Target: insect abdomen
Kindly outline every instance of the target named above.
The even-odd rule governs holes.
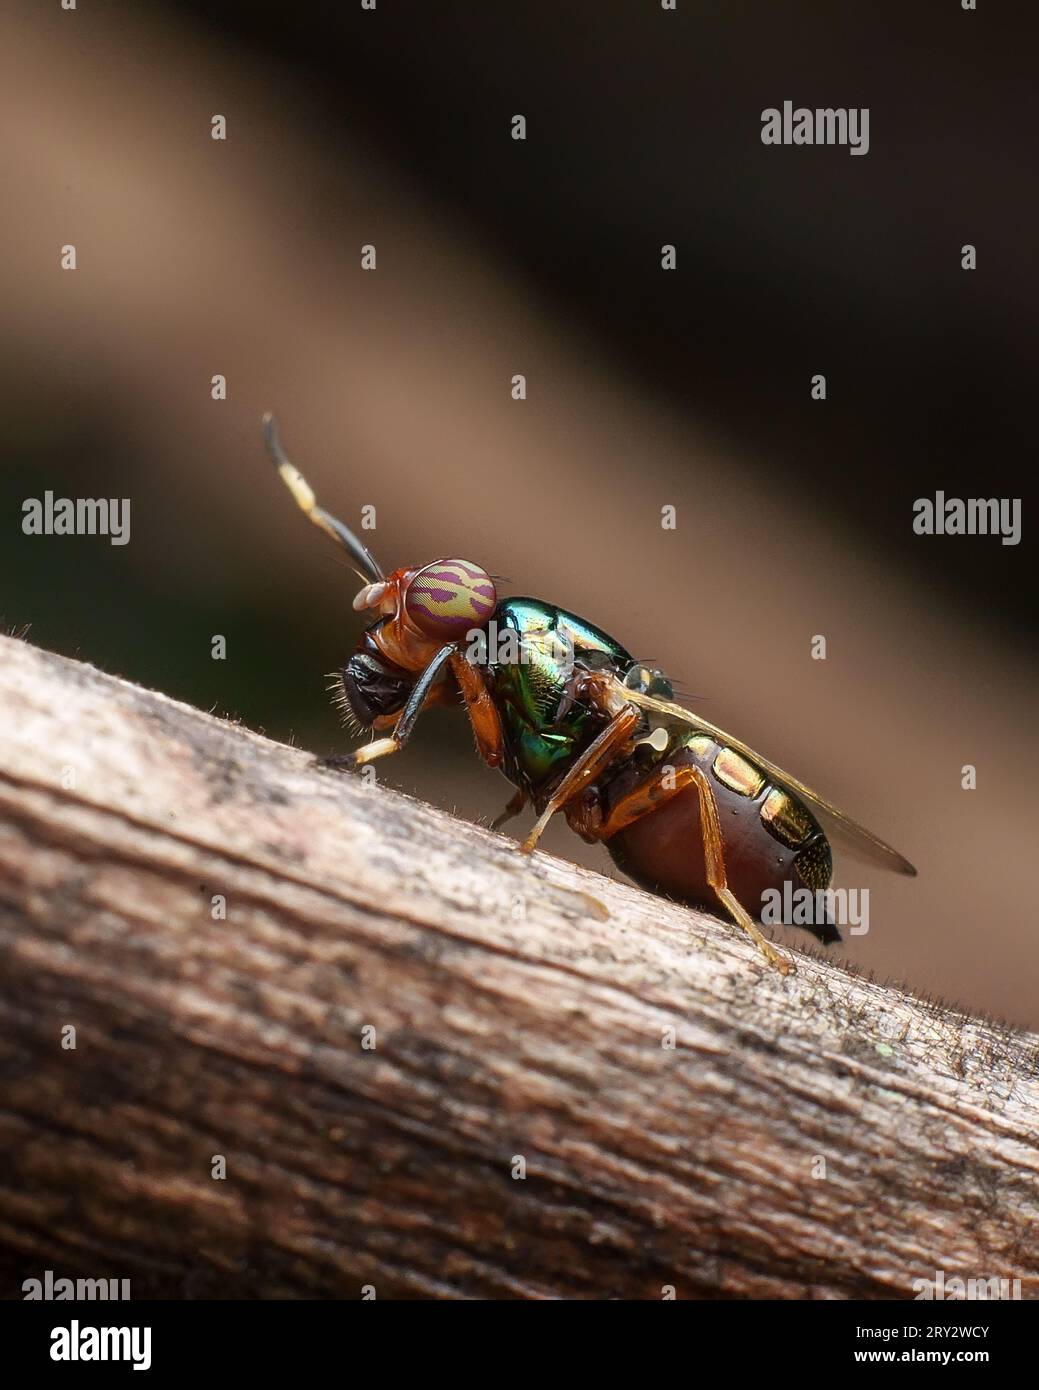
[[[830,848],[818,822],[805,805],[785,789],[771,785],[763,771],[739,753],[702,735],[694,735],[662,755],[661,761],[680,769],[684,761],[695,761],[708,773],[718,809],[728,885],[747,911],[760,920],[765,891],[807,888],[813,891],[829,887],[832,871]],[[628,825],[606,843],[617,866],[647,889],[698,906],[716,909],[717,898],[707,880],[698,792],[692,785],[662,806]],[[608,788],[606,794],[614,802],[629,789],[635,772],[632,768]],[[825,923],[809,928],[823,940],[840,939],[835,929]]]

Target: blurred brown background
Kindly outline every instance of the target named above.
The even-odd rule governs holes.
[[[323,752],[345,746],[323,685],[357,640],[353,576],[291,506],[261,453],[260,413],[276,409],[288,448],[327,505],[355,524],[362,503],[379,509],[373,547],[386,567],[456,552],[590,618],[675,674],[698,708],[807,780],[905,851],[921,872],[912,882],[840,867],[838,882],[871,888],[871,932],[841,947],[857,965],[1026,1024],[1039,1025],[1033,888],[1036,654],[1030,616],[1031,512],[1025,495],[1023,543],[913,536],[912,503],[919,496],[1021,496],[1034,461],[1035,179],[1029,88],[1034,36],[950,4],[786,6],[527,4],[300,5],[270,13],[251,5],[89,3],[72,12],[13,0],[0,20],[3,226],[3,543],[0,549],[0,618],[35,640]],[[497,812],[509,787],[477,762],[464,721],[435,711],[382,779],[474,819]],[[764,148],[759,112],[788,98],[809,105],[870,106],[871,151]],[[21,502],[50,488],[58,495],[131,497],[132,543],[21,535]],[[558,824],[545,848],[609,867]],[[978,245],[979,271],[960,271],[962,243]],[[663,242],[678,246],[678,272],[659,270]],[[809,400],[812,373],[827,374],[829,400]],[[360,271],[360,246],[377,245],[378,271]],[[962,764],[978,765],[978,790],[960,790]],[[524,145],[508,138],[515,112],[530,123]],[[529,399],[510,400],[512,374],[527,375]],[[678,531],[660,530],[663,504],[678,507]],[[212,374],[227,376],[228,400],[210,400]],[[59,270],[63,244],[76,244],[77,271]],[[210,139],[212,114],[227,116],[227,141]],[[828,660],[810,659],[813,634],[827,635]],[[215,633],[227,636],[228,660],[210,660]]]

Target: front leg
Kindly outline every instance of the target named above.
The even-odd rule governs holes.
[[[457,650],[453,643],[440,648],[419,676],[390,735],[376,740],[350,753],[321,760],[321,766],[339,770],[361,766],[400,750],[411,735],[420,712],[429,700],[431,692],[442,672]]]
[[[504,759],[504,740],[501,720],[485,676],[481,670],[456,650],[450,661],[473,731],[479,754],[489,767],[499,767]]]

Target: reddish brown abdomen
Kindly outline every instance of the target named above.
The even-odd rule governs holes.
[[[828,888],[832,870],[830,848],[816,819],[798,798],[768,782],[764,772],[735,752],[702,736],[664,759],[677,768],[693,760],[707,772],[717,802],[728,886],[753,918],[760,919],[766,890],[783,891],[784,882],[790,881],[791,890]],[[692,785],[665,804],[621,830],[606,843],[617,866],[646,889],[716,912],[719,901],[707,881],[698,792]],[[606,811],[629,787],[627,774],[606,790]],[[825,940],[840,939],[836,931],[820,928],[815,932]]]

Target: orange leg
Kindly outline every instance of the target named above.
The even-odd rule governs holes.
[[[692,769],[685,765],[674,767],[665,765],[666,769],[659,767],[612,807],[608,817],[594,832],[595,839],[605,841],[635,821],[657,809],[687,789],[695,781]]]
[[[699,795],[702,833],[707,879],[714,892],[737,924],[755,941],[768,963],[786,974],[792,967],[791,962],[768,942],[750,916],[728,888],[725,868],[723,846],[717,804],[707,774],[697,765],[691,763],[690,767]]]
[[[523,853],[532,852],[552,816],[574,798],[611,762],[619,755],[640,722],[639,712],[632,706],[626,705],[611,720],[604,730],[574,762],[553,794],[535,825],[521,847]]]
[[[751,936],[769,963],[785,974],[791,969],[791,963],[766,940],[750,916],[728,888],[720,823],[716,801],[707,774],[696,764],[684,764],[666,771],[661,766],[651,772],[613,807],[605,821],[596,809],[572,804],[566,815],[572,828],[589,840],[605,841],[644,815],[650,814],[695,783],[697,788],[701,814],[701,827],[708,883],[735,922]]]
[[[492,767],[500,766],[504,756],[504,741],[500,717],[482,673],[457,650],[450,659],[450,666],[460,689],[475,736],[478,750],[485,763]]]

